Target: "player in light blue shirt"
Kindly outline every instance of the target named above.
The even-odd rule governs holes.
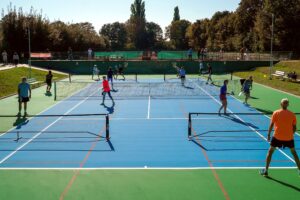
[[[182,86],[184,86],[185,81],[186,77],[186,72],[184,68],[182,66],[179,70],[179,74],[181,81]]]
[[[24,78],[22,78],[22,82],[18,85],[18,94],[19,110],[18,115],[21,115],[22,106],[22,102],[24,105],[24,116],[28,115],[27,114],[27,101],[28,103],[31,97],[31,90],[30,86],[27,82],[27,80],[24,76]]]

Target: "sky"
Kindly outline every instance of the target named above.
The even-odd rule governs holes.
[[[112,23],[117,21],[124,22],[129,19],[130,13],[130,6],[135,0],[0,0],[0,8],[4,10],[7,14],[7,8],[10,3],[17,8],[22,7],[24,12],[29,12],[31,7],[38,11],[42,11],[43,15],[47,17],[50,21],[59,20],[72,23],[85,22],[91,22],[97,31],[106,23]],[[230,11],[235,11],[239,4],[240,0],[144,0],[146,5],[146,17],[147,21],[151,21],[159,24],[163,30],[169,25],[172,20],[175,6],[179,6],[181,19],[185,19],[194,22],[198,19],[210,18],[215,12],[227,10]]]

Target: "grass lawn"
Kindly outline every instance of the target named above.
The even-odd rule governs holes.
[[[28,70],[30,69],[23,67],[17,67],[19,68],[14,68],[6,70],[1,70],[0,73],[0,98],[12,95],[17,93],[17,86],[20,82],[22,77],[27,77],[28,75]],[[45,77],[48,71],[44,71],[35,69],[31,69],[32,71],[32,78],[36,78],[35,79],[43,84],[45,81]],[[67,76],[62,74],[54,73],[53,74],[53,80],[57,80],[67,78]],[[42,84],[37,84],[36,86],[32,86],[35,87],[39,86]]]
[[[284,81],[274,77],[273,78],[272,80],[269,80],[269,67],[260,67],[252,71],[248,71],[238,72],[234,73],[234,75],[240,77],[245,78],[250,76],[251,74],[253,77],[255,82],[281,90],[287,92],[300,96],[300,83],[293,82],[286,80]],[[282,61],[275,65],[273,71],[278,70],[286,72],[286,73],[294,71],[298,74],[298,78],[299,80],[300,70],[300,61]]]

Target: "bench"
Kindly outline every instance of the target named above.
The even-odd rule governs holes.
[[[271,75],[277,77],[284,79],[286,75],[285,72],[277,70],[276,70],[274,74]]]

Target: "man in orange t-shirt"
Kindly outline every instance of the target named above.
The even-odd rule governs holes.
[[[300,165],[299,158],[295,149],[294,138],[294,134],[296,131],[296,115],[287,109],[289,105],[289,100],[287,99],[282,99],[281,103],[281,107],[282,109],[275,111],[272,116],[271,122],[268,133],[268,141],[270,141],[270,135],[272,131],[274,126],[275,126],[275,132],[272,138],[269,150],[267,155],[266,162],[266,168],[261,170],[260,173],[261,175],[268,176],[268,170],[272,157],[273,154],[276,148],[283,148],[287,147],[291,149],[290,150],[293,156],[298,167],[298,172],[300,176]]]
[[[106,80],[106,76],[103,76],[103,80],[102,84],[103,86],[103,90],[102,94],[103,96],[103,100],[101,105],[104,105],[105,97],[107,93],[108,95],[112,101],[114,105],[114,101],[111,95],[110,90],[111,92],[108,80]]]

